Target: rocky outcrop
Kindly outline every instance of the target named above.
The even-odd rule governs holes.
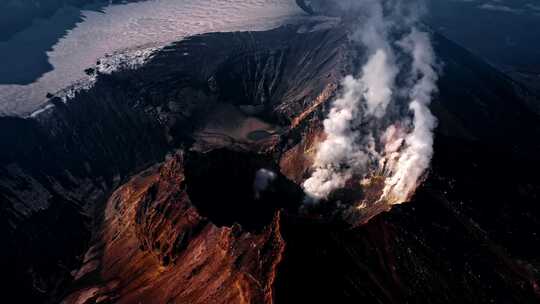
[[[184,174],[184,156],[180,153],[173,156],[161,167],[150,169],[133,178],[114,193],[107,204],[103,228],[97,241],[86,255],[85,263],[77,275],[78,282],[87,282],[86,286],[68,296],[63,303],[101,303],[105,302],[124,303],[142,302],[151,303],[271,303],[273,299],[273,285],[276,269],[285,246],[280,233],[280,213],[276,212],[260,233],[249,233],[237,224],[227,227],[219,227],[200,215],[190,199],[188,193],[193,184]],[[214,204],[229,204],[227,200],[214,202]]]

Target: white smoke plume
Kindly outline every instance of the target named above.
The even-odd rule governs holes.
[[[328,116],[323,123],[327,137],[319,146],[314,162],[314,171],[311,177],[304,182],[303,186],[309,200],[318,200],[326,197],[334,190],[343,187],[346,181],[351,178],[355,170],[362,170],[368,161],[368,155],[363,150],[360,142],[359,135],[355,128],[361,120],[360,100],[364,90],[361,82],[351,76],[347,76],[343,81],[344,92],[342,96],[333,102],[333,106]]]
[[[366,51],[366,61],[358,72],[360,77],[346,76],[342,82],[342,93],[333,103],[327,118],[323,122],[326,139],[318,146],[314,161],[312,175],[302,184],[308,201],[313,203],[326,198],[334,191],[344,187],[347,182],[353,178],[361,179],[374,174],[383,174],[386,178],[385,187],[380,200],[392,204],[404,202],[411,196],[429,165],[433,151],[433,130],[437,121],[428,109],[432,94],[436,91],[437,75],[434,68],[435,58],[429,35],[417,29],[419,5],[406,4],[392,0],[377,0],[341,1],[335,0],[337,4],[349,11],[358,12],[359,16],[353,32],[350,37],[352,41],[360,44]],[[410,64],[396,62],[396,58],[404,55],[409,58]],[[406,77],[405,84],[398,84],[397,77]]]
[[[413,113],[413,130],[405,138],[404,148],[399,154],[399,158],[389,170],[390,176],[387,180],[383,195],[390,203],[398,203],[408,200],[413,193],[422,175],[429,166],[433,152],[433,130],[436,125],[436,119],[428,109],[433,93],[437,91],[436,83],[438,76],[434,68],[435,56],[428,34],[413,27],[410,34],[403,39],[400,44],[404,50],[412,56],[412,78],[417,79],[410,93],[410,101],[409,108]]]

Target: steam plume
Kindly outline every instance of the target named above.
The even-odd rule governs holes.
[[[327,118],[323,122],[326,138],[318,147],[314,161],[312,175],[302,184],[308,201],[315,202],[327,198],[334,190],[344,187],[346,182],[354,178],[362,179],[370,175],[381,174],[385,176],[385,186],[380,200],[390,204],[400,203],[410,198],[423,174],[429,166],[433,150],[433,130],[437,121],[428,109],[432,94],[436,91],[437,74],[434,69],[435,58],[428,33],[418,30],[418,4],[406,5],[390,0],[335,1],[337,6],[360,15],[349,38],[366,49],[366,61],[360,69],[358,79],[353,75],[346,76],[342,82],[342,93],[333,103]],[[398,64],[395,58],[405,58]]]
[[[275,172],[272,171],[267,169],[261,168],[256,172],[254,181],[253,186],[255,197],[257,199],[259,199],[262,192],[266,190],[271,183],[275,180],[277,176]]]
[[[436,125],[436,119],[429,110],[428,106],[431,101],[432,94],[437,90],[436,83],[438,76],[433,67],[435,56],[428,35],[413,28],[410,34],[403,39],[400,43],[404,50],[412,56],[412,78],[417,79],[411,91],[409,108],[413,113],[414,118],[413,122],[414,128],[405,138],[405,146],[401,152],[397,161],[390,171],[391,176],[387,179],[383,195],[391,203],[399,203],[405,201],[412,195],[421,176],[429,166],[433,152],[433,130]]]

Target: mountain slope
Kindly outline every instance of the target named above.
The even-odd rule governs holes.
[[[538,301],[538,230],[540,226],[538,160],[539,144],[533,140],[540,135],[540,118],[528,108],[519,85],[443,37],[434,35],[436,52],[443,64],[438,96],[431,107],[439,122],[431,171],[411,202],[382,213],[376,208],[366,215],[364,224],[353,228],[330,211],[298,212],[302,197],[300,185],[310,168],[313,148],[321,137],[324,114],[339,89],[339,80],[353,70],[353,52],[343,25],[320,26],[316,23],[261,32],[204,34],[171,45],[138,70],[99,75],[96,86],[65,104],[52,99],[55,106],[34,119],[0,118],[0,122],[28,137],[13,137],[13,131],[2,133],[3,141],[16,149],[3,149],[0,184],[4,223],[15,223],[1,239],[12,242],[1,260],[15,265],[2,275],[18,278],[8,297],[25,296],[28,290],[40,296],[34,301],[64,297],[68,303],[123,302],[150,299],[188,299],[195,302],[210,300],[258,302],[332,301],[346,303],[362,300],[368,302],[481,303],[500,300],[509,303],[533,303]],[[61,254],[47,260],[51,268],[36,272],[39,260],[26,245],[38,239]],[[63,217],[54,214],[52,204],[43,203],[24,208],[19,202],[38,201],[28,197],[43,197],[43,190],[61,196]],[[277,178],[261,196],[255,195],[252,182],[261,167],[275,172]],[[138,174],[109,196],[128,177],[180,147],[184,153]],[[94,228],[66,221],[82,214],[95,214]],[[79,243],[69,246],[56,237],[68,227]],[[210,249],[197,255],[196,244],[205,243]],[[13,264],[14,248],[20,248],[22,258]],[[33,180],[38,182],[12,186],[13,181]],[[83,258],[84,246],[94,245]],[[218,280],[231,288],[217,288]],[[56,281],[68,282],[55,288]],[[38,193],[28,196],[27,188]]]

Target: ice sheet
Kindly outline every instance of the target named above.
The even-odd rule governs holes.
[[[46,101],[45,95],[49,92],[55,92],[85,78],[84,69],[95,65],[96,61],[103,56],[124,50],[132,50],[139,47],[160,46],[187,36],[206,32],[248,30],[266,30],[294,20],[304,14],[296,5],[293,0],[152,0],[143,2],[106,6],[102,12],[87,10],[82,12],[84,20],[80,22],[62,38],[46,53],[53,70],[42,75],[39,79],[28,85],[0,85],[0,114],[28,114],[37,109]],[[21,50],[28,46],[28,39],[47,32],[47,27],[57,26],[69,13],[68,7],[47,20],[42,20],[29,29],[18,34],[10,41],[0,44],[0,52],[8,46],[11,52],[20,46]],[[71,8],[72,13],[80,13]],[[20,58],[22,62],[28,59]]]

